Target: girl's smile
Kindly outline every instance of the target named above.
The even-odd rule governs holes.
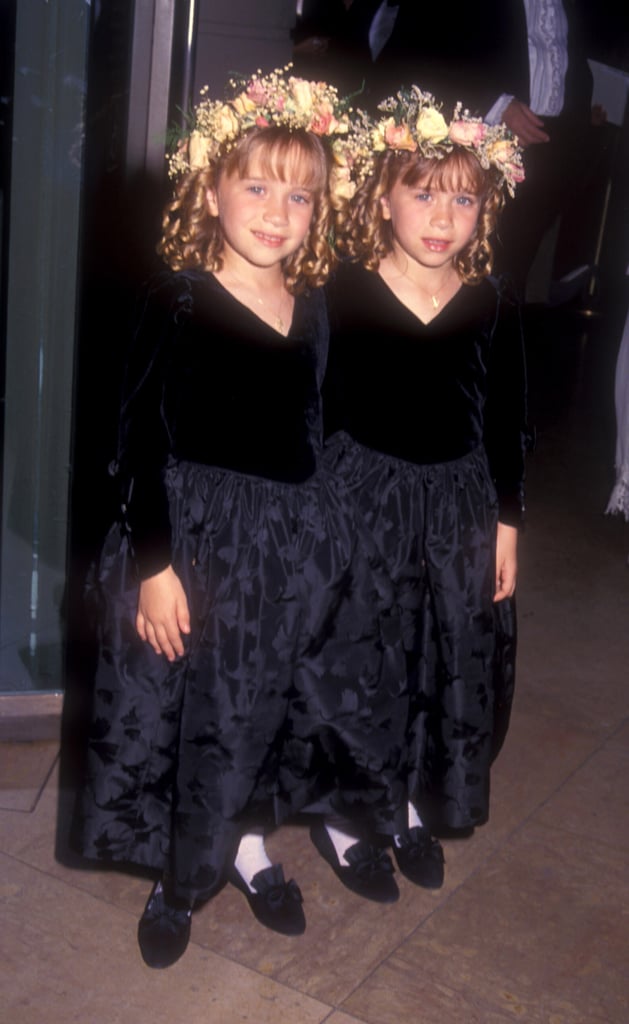
[[[472,191],[439,189],[422,186],[408,186],[398,179],[387,194],[381,198],[384,219],[391,222],[393,252],[402,255],[426,268],[437,269],[452,261],[455,256],[468,245],[475,231],[480,211],[481,198]]]
[[[246,266],[267,269],[280,265],[281,261],[293,254],[303,243],[310,227],[314,209],[313,193],[299,184],[273,177],[257,168],[254,161],[247,178],[237,174],[221,176],[216,187],[207,191],[207,200],[210,214],[219,219],[224,239],[222,253],[224,266]]]

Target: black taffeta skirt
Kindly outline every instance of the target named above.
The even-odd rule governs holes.
[[[116,525],[110,532],[89,593],[100,621],[100,653],[95,685],[86,782],[77,806],[75,841],[85,857],[134,864],[171,873],[177,894],[194,900],[209,898],[223,882],[242,832],[255,825],[276,825],[290,815],[316,803],[385,831],[398,831],[405,812],[405,792],[401,779],[409,696],[399,618],[393,591],[352,499],[340,481],[323,469],[304,485],[283,484],[190,463],[169,467],[167,478],[174,538],[173,566],[185,585],[193,625],[184,657],[170,664],[139,639],[134,626],[139,588],[128,536]]]
[[[432,828],[466,829],[486,822],[489,812],[490,766],[501,748],[507,732],[515,685],[516,619],[514,598],[494,603],[497,498],[484,451],[479,449],[455,461],[421,466],[364,448],[342,433],[330,440],[326,457],[347,484],[382,555],[399,600],[411,692],[406,737],[406,762],[403,777],[409,797]]]

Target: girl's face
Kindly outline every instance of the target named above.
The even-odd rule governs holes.
[[[393,251],[428,268],[437,269],[451,263],[454,257],[467,246],[475,232],[481,208],[481,197],[473,191],[462,188],[446,188],[444,182],[409,185],[399,176],[388,193],[381,200],[383,218],[391,223]]]
[[[287,171],[287,181],[275,176],[270,168],[254,153],[245,172],[221,173],[216,187],[207,191],[207,201],[210,214],[219,219],[224,239],[221,254],[226,268],[241,271],[256,268],[267,269],[280,264],[300,247],[306,238],[314,214],[315,196],[313,190],[302,185],[296,172],[289,167]]]

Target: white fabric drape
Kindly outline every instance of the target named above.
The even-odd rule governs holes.
[[[629,521],[629,313],[628,311],[616,364],[615,385],[615,400],[617,431],[615,457],[616,481],[605,512],[615,514],[623,514],[626,520]]]

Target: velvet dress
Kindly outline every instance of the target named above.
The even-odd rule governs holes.
[[[296,298],[291,332],[284,338],[242,305],[209,273],[167,271],[153,279],[145,295],[130,353],[122,412],[117,470],[124,514],[110,531],[89,593],[100,622],[100,657],[96,676],[86,782],[80,797],[76,831],[81,852],[89,858],[137,864],[171,874],[176,895],[192,900],[208,899],[223,882],[242,833],[257,825],[273,825],[307,806],[362,815],[369,823],[396,822],[405,797],[398,777],[408,697],[399,624],[387,575],[378,571],[376,553],[343,483],[318,463],[322,440],[320,390],[329,338],[323,291]],[[192,617],[184,656],[171,664],[138,637],[135,628],[139,581],[171,565],[183,583]]]
[[[351,263],[343,266],[328,287],[331,330],[328,371],[323,388],[328,458],[350,487],[387,565],[401,609],[411,691],[403,780],[409,796],[428,825],[460,829],[482,824],[488,817],[490,764],[505,740],[515,680],[516,622],[513,599],[493,603],[497,521],[518,527],[521,519],[526,416],[524,363],[517,307],[490,281],[463,287],[432,321],[425,325],[391,291],[380,276]]]

